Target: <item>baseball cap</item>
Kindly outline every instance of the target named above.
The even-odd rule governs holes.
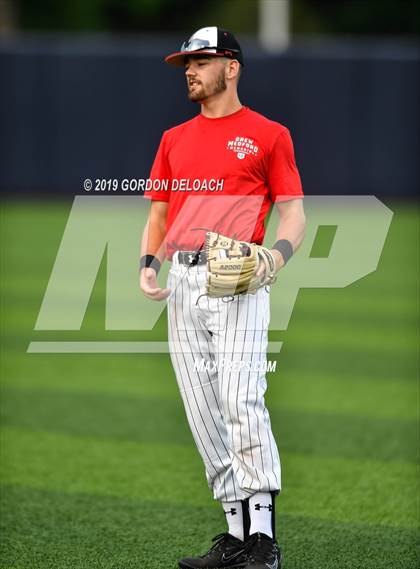
[[[216,26],[212,26],[199,29],[186,41],[182,45],[179,51],[169,55],[164,59],[168,64],[179,67],[183,67],[186,55],[207,54],[214,56],[220,56],[227,57],[238,60],[241,65],[244,66],[242,52],[239,44],[233,34],[227,30]]]

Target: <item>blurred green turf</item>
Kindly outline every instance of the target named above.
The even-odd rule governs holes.
[[[207,489],[202,466],[187,425],[168,356],[139,354],[25,354],[32,339],[56,339],[56,333],[32,331],[71,205],[57,202],[4,203],[1,211],[2,338],[1,371],[1,569],[146,569],[175,568],[178,557],[207,548],[211,536],[224,529],[223,515]],[[418,368],[418,214],[412,205],[390,204],[395,214],[377,272],[344,289],[309,289],[300,292],[288,331],[270,333],[270,338],[284,342],[275,373],[269,375],[268,405],[282,457],[284,490],[278,501],[278,533],[286,556],[285,569],[413,569],[420,566],[416,548],[418,521],[418,429],[419,399]],[[81,333],[60,333],[66,339],[110,337],[103,329],[104,266],[102,266]],[[164,314],[149,337],[166,340]],[[327,254],[333,232],[325,231],[325,244],[317,243],[316,254]],[[144,332],[115,333],[111,338],[132,339],[144,338]]]

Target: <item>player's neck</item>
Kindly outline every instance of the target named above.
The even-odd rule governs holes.
[[[201,103],[201,114],[208,118],[220,118],[234,113],[238,111],[243,107],[239,99],[236,91],[233,93],[229,93],[225,92],[221,93],[214,97],[210,97]]]

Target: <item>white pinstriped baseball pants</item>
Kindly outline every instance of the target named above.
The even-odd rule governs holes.
[[[248,294],[222,299],[203,296],[198,300],[199,295],[204,293],[206,280],[206,265],[187,266],[178,263],[176,253],[168,277],[168,286],[172,291],[168,301],[168,330],[170,354],[191,430],[205,466],[207,481],[215,499],[228,502],[247,499],[253,493],[281,490],[281,471],[278,450],[272,433],[268,411],[263,397],[267,387],[264,371],[253,371],[258,367],[262,368],[266,358],[269,317],[269,292],[263,287],[254,295]],[[250,370],[239,370],[241,361],[251,362]],[[203,366],[196,365],[204,360],[209,365]]]

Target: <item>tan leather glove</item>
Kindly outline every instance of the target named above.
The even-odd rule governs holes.
[[[227,237],[214,232],[207,232],[206,236],[205,247],[207,258],[207,294],[211,297],[219,297],[249,293],[253,294],[260,288],[272,283],[275,279],[275,261],[271,251],[264,247]],[[261,261],[265,266],[264,276],[258,278],[255,273]]]

